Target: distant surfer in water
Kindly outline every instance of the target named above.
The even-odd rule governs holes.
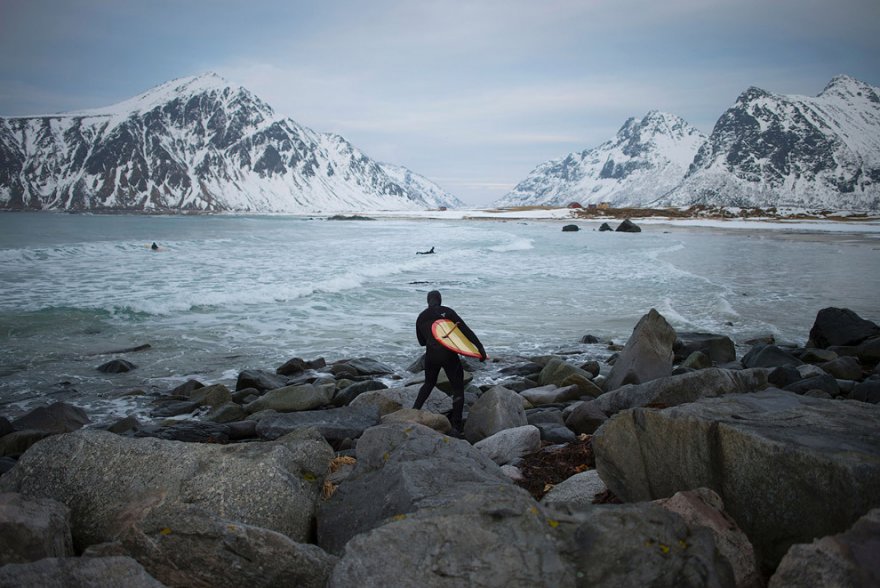
[[[151,246],[151,250],[156,251],[160,250],[159,249],[159,246],[155,243],[157,242],[153,242]]]
[[[433,245],[430,250],[422,252],[417,252],[417,254],[422,255],[430,254],[434,254],[435,253]]]
[[[461,436],[464,402],[464,371],[458,354],[440,344],[431,333],[434,321],[445,318],[454,322],[463,335],[476,346],[480,353],[480,361],[486,360],[486,354],[483,346],[477,337],[453,309],[441,305],[442,299],[439,291],[434,290],[427,294],[428,307],[419,314],[416,323],[416,331],[419,344],[426,347],[424,366],[425,370],[425,381],[419,392],[413,408],[420,409],[431,393],[436,384],[440,368],[444,369],[452,387],[453,395],[453,406],[450,418],[452,436]]]

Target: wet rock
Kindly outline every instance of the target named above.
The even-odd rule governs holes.
[[[134,433],[134,437],[150,437],[172,441],[178,441],[190,443],[227,443],[230,439],[230,431],[228,426],[220,423],[192,420],[183,420],[167,426],[158,426],[143,427]]]
[[[104,373],[125,373],[133,370],[137,368],[137,366],[131,362],[121,359],[113,359],[97,367],[97,370]]]
[[[832,361],[838,358],[838,354],[831,350],[814,348],[806,348],[800,353],[795,354],[798,358],[807,363],[815,364],[819,364]]]
[[[91,422],[86,413],[82,409],[64,402],[56,402],[48,406],[35,408],[12,422],[12,427],[20,431],[28,429],[44,431],[54,434],[72,432]]]
[[[836,379],[830,375],[824,373],[821,375],[802,379],[785,387],[784,390],[799,394],[803,394],[812,390],[820,390],[831,397],[837,396],[840,392]]]
[[[367,357],[346,360],[344,363],[355,370],[357,375],[365,376],[386,375],[394,374],[394,369],[389,365]]]
[[[36,561],[48,557],[64,557],[73,555],[73,547],[69,523],[69,509],[59,502],[47,498],[25,497],[19,493],[0,493],[0,566],[11,563],[19,563]]]
[[[229,423],[244,420],[248,414],[242,406],[230,401],[218,406],[205,416],[205,420],[216,423]]]
[[[11,433],[15,430],[10,421],[6,417],[0,416],[0,437]]]
[[[195,379],[191,379],[178,386],[168,392],[168,396],[182,396],[189,397],[192,392],[201,388],[206,387],[202,383]]]
[[[564,403],[579,399],[582,394],[581,390],[575,385],[561,387],[552,384],[522,391],[520,394],[534,406]]]
[[[880,379],[872,378],[858,384],[854,387],[848,398],[877,405],[876,404],[880,403]]]
[[[613,231],[612,227],[606,222],[603,222],[599,229],[600,233],[601,232]]]
[[[287,376],[295,375],[301,373],[310,369],[308,363],[304,360],[300,358],[292,358],[276,369],[276,373],[280,375]]]
[[[620,223],[620,225],[614,231],[619,232],[636,233],[641,232],[641,228],[634,223],[630,219],[626,219]]]
[[[7,457],[16,457],[24,453],[31,447],[39,441],[53,435],[53,433],[41,430],[28,429],[20,431],[15,431],[0,438],[0,456]]]
[[[614,390],[626,384],[638,384],[671,375],[673,360],[673,348],[676,338],[675,332],[663,317],[656,310],[652,309],[639,320],[624,348],[620,353],[604,385],[605,390]]]
[[[735,519],[754,545],[765,569],[773,569],[792,544],[843,531],[871,508],[880,507],[880,444],[876,424],[880,418],[880,406],[810,398],[779,390],[710,398],[662,410],[638,408],[618,414],[601,427],[591,439],[598,470],[614,494],[629,502],[668,497],[676,492],[702,486],[710,488],[722,497],[727,512]]]
[[[177,416],[187,414],[193,414],[198,411],[201,406],[199,402],[188,400],[180,400],[176,398],[162,398],[154,401],[160,405],[149,413],[154,418],[164,418]]]
[[[800,372],[796,368],[788,366],[782,366],[772,369],[767,378],[768,383],[778,388],[783,388],[802,379]]]
[[[844,346],[857,345],[867,339],[880,336],[880,327],[871,321],[864,319],[850,309],[829,307],[819,311],[809,334],[810,340],[815,347],[824,348],[831,346]]]
[[[244,370],[239,373],[236,385],[236,392],[248,388],[253,388],[262,393],[271,390],[285,387],[288,383],[287,378],[270,372],[258,370]]]
[[[674,355],[674,361],[681,362],[693,353],[699,351],[706,355],[710,361],[716,364],[722,364],[735,361],[736,355],[734,343],[729,337],[717,334],[696,332],[679,332],[673,347]]]
[[[568,225],[564,225],[562,228],[562,232],[577,232],[581,229],[577,226],[579,225],[570,224]]]
[[[712,367],[712,360],[704,353],[700,351],[694,351],[681,363],[680,367],[689,370],[699,370]]]

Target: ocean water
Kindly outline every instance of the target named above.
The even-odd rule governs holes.
[[[291,357],[338,359],[369,356],[393,365],[400,373],[421,354],[413,328],[428,291],[437,288],[480,337],[491,357],[576,351],[586,356],[607,357],[605,345],[581,345],[577,341],[588,332],[605,341],[625,342],[639,318],[654,307],[678,330],[725,333],[738,342],[770,334],[783,341],[803,344],[819,308],[845,306],[872,320],[880,321],[880,236],[683,228],[672,225],[644,225],[640,234],[601,233],[597,223],[583,222],[578,233],[562,233],[560,221],[401,220],[343,221],[280,216],[149,216],[0,213],[0,413],[13,417],[36,404],[65,399],[98,416],[145,415],[146,400],[132,391],[163,392],[190,378],[233,384],[240,369],[273,369]],[[118,356],[139,366],[128,374],[102,374],[95,367]],[[145,344],[151,348],[140,352],[110,353]],[[492,380],[493,363],[477,379]],[[434,246],[436,255],[415,255]],[[148,247],[153,240],[162,248],[156,253]]]

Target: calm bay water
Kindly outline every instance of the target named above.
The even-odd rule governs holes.
[[[570,348],[601,356],[604,346],[583,346],[576,343],[586,333],[623,343],[639,318],[653,306],[677,329],[725,333],[738,342],[772,333],[780,340],[803,343],[819,308],[845,306],[872,320],[880,321],[880,234],[804,236],[771,231],[716,230],[645,224],[641,234],[599,233],[597,223],[584,223],[578,233],[562,233],[560,221],[456,221],[422,220],[335,221],[277,216],[112,216],[0,213],[0,414],[14,416],[35,403],[64,398],[94,413],[120,415],[140,410],[141,399],[119,395],[128,390],[165,391],[192,376],[207,382],[233,383],[240,369],[273,369],[291,357],[338,359],[367,356],[385,361],[401,371],[420,355],[413,324],[428,291],[436,288],[480,336],[491,356],[544,353]],[[94,368],[113,357],[124,357],[139,366],[128,374],[104,375]],[[115,355],[106,352],[149,344],[149,350]],[[434,245],[436,255],[415,255]],[[162,247],[157,253],[148,248],[154,240]]]

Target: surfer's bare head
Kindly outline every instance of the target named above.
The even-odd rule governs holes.
[[[428,306],[440,306],[442,301],[440,292],[436,290],[432,290],[427,295],[427,300]]]

